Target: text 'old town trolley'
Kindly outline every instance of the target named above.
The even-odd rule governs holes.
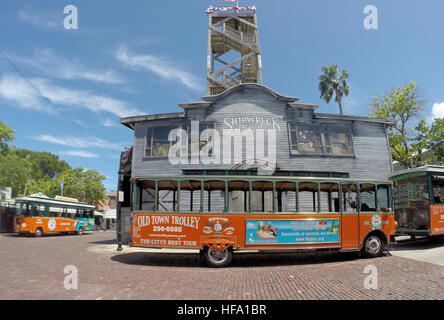
[[[390,237],[395,234],[396,223],[394,218],[391,183],[387,181],[361,180],[347,178],[258,176],[197,175],[195,176],[134,178],[132,189],[132,221],[130,229],[132,246],[201,249],[201,257],[210,266],[220,267],[229,265],[234,250],[311,250],[326,249],[342,251],[360,251],[369,256],[377,256],[381,254],[385,245],[390,244]]]

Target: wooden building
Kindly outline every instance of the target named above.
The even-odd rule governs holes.
[[[186,130],[191,127],[191,121],[199,121],[200,131],[212,127],[223,136],[223,130],[236,129],[242,130],[250,129],[254,132],[259,129],[276,129],[276,149],[275,174],[305,176],[338,176],[356,178],[386,179],[392,172],[391,157],[386,129],[389,124],[384,120],[362,117],[315,113],[317,105],[296,102],[297,98],[283,96],[264,86],[257,84],[240,84],[218,95],[203,97],[201,102],[179,104],[185,111],[176,113],[139,116],[122,118],[121,123],[134,131],[134,143],[132,157],[131,176],[136,177],[154,175],[179,175],[198,170],[253,170],[263,165],[256,157],[248,157],[245,145],[243,161],[248,158],[258,161],[252,164],[235,163],[205,164],[195,164],[171,165],[167,155],[171,144],[168,140],[168,134],[172,129],[179,128]]]

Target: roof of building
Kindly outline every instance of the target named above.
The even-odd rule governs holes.
[[[179,103],[179,106],[184,109],[203,108],[209,107],[216,101],[234,93],[246,89],[257,89],[270,94],[278,100],[287,103],[289,107],[307,109],[313,110],[317,109],[319,105],[315,104],[299,103],[295,101],[300,100],[296,97],[284,96],[269,88],[263,85],[254,83],[247,83],[245,84],[240,84],[228,89],[220,94],[212,96],[203,96],[199,102]],[[175,113],[168,113],[147,115],[143,115],[121,118],[120,123],[133,130],[135,129],[135,123],[138,122],[155,120],[174,119],[181,119],[185,118],[185,112],[179,112]],[[319,113],[315,114],[315,118],[320,119],[345,120],[360,121],[378,123],[382,123],[390,126],[395,124],[392,122],[384,119],[356,116],[343,116],[332,114],[323,114]]]
[[[125,117],[120,119],[121,124],[122,124],[134,130],[135,129],[134,124],[137,122],[154,120],[171,119],[178,119],[185,118],[185,113],[183,112],[179,112],[177,113],[165,113],[161,114],[143,115],[129,117]]]

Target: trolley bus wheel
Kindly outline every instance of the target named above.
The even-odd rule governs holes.
[[[232,249],[233,248],[229,247],[223,250],[215,250],[208,246],[205,246],[204,248],[201,256],[204,261],[208,266],[213,267],[225,267],[229,265],[232,259]]]
[[[41,228],[37,228],[35,233],[35,237],[41,237],[43,234],[43,232]]]
[[[374,234],[372,234],[366,238],[364,245],[363,250],[364,255],[368,257],[376,257],[381,255],[383,251],[383,246],[384,244],[382,240],[378,235]]]
[[[81,227],[80,226],[77,232],[78,235],[82,235],[83,233],[83,228]]]

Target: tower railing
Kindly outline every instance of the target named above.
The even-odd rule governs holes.
[[[243,83],[258,83],[262,84],[262,69],[259,44],[259,40],[256,13],[250,13],[247,15],[241,15],[229,13],[219,13],[209,16],[208,51],[207,74],[207,94],[210,95],[218,94],[236,85]],[[226,54],[231,51],[235,54]],[[238,53],[240,58],[235,58]]]

